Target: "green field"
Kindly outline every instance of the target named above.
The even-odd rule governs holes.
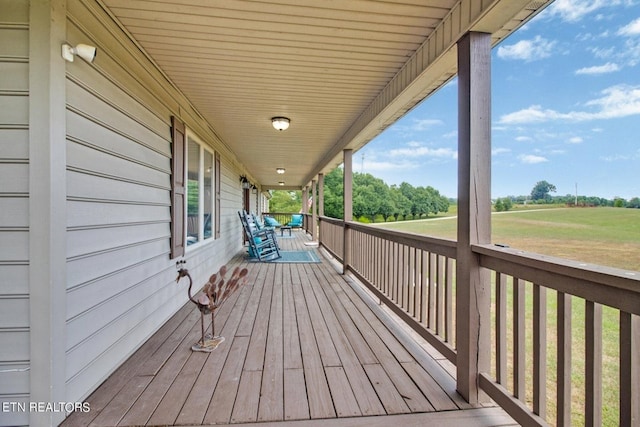
[[[640,272],[640,210],[619,208],[559,208],[551,209],[512,211],[505,213],[493,213],[492,218],[492,241],[522,250]],[[605,307],[603,311],[603,425],[618,425],[619,331],[617,310]],[[572,383],[572,424],[579,425],[584,423],[584,324],[585,318],[584,301],[574,297],[572,307],[572,340],[573,344]],[[548,422],[555,423],[556,343],[556,293],[550,290],[547,294],[547,352]],[[380,224],[386,228],[423,234],[452,239],[456,238],[456,221],[455,217]],[[526,316],[529,326],[532,319],[532,303],[531,284],[527,288],[527,301]],[[527,384],[531,385],[531,336],[529,331],[527,335],[528,357],[528,375]],[[531,404],[531,390],[528,386],[527,399]],[[508,304],[510,308],[513,301],[509,291]]]
[[[640,271],[640,210],[620,208],[560,208],[556,209],[538,209],[493,213],[492,218],[492,242],[506,244],[513,248],[596,264],[636,271]],[[445,217],[415,221],[384,223],[379,225],[386,228],[452,239],[456,239],[456,231],[457,223],[455,217]]]

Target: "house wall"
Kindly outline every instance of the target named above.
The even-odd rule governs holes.
[[[178,116],[189,129],[221,155],[221,175],[220,238],[188,249],[184,258],[197,286],[201,286],[210,275],[242,248],[242,233],[237,214],[242,205],[239,176],[246,173],[236,159],[184,97],[93,0],[66,1],[67,20],[49,19],[53,28],[43,29],[29,21],[35,4],[26,0],[0,0],[0,251],[0,402],[27,402],[41,396],[34,389],[56,389],[48,395],[69,402],[82,401],[188,300],[185,283],[176,284],[176,260],[170,259],[170,196],[171,116]],[[66,67],[66,77],[46,83],[66,94],[49,105],[64,105],[64,142],[38,139],[67,160],[57,181],[44,183],[45,187],[66,190],[66,204],[63,210],[29,214],[38,182],[30,183],[34,138],[42,133],[30,129],[29,118],[34,116],[29,87],[38,75],[29,71],[29,62],[34,63],[34,40],[42,40],[58,30],[70,44],[86,43],[98,47],[97,59],[91,65],[77,57],[73,63],[62,63],[57,39],[52,41],[51,68]],[[46,268],[34,267],[33,246],[40,240],[32,221],[40,216],[67,219],[63,239],[53,238],[49,242],[65,242],[51,251],[64,254],[61,265],[47,262],[50,274],[63,274],[63,279],[30,284],[30,273],[46,273]],[[64,327],[50,326],[46,314],[32,313],[37,305],[29,292],[51,288],[43,305],[55,312],[55,295],[63,295]],[[0,413],[0,425],[55,424],[60,419],[36,420],[28,413]],[[38,354],[34,341],[63,340],[63,357]],[[48,372],[64,373],[62,392],[50,377],[29,378],[49,363]],[[57,14],[65,0],[53,0]]]
[[[204,121],[182,96],[111,21],[101,8],[91,1],[68,1],[67,38],[71,44],[83,43],[98,46],[96,61],[91,65],[78,58],[67,66],[67,230],[67,319],[66,342],[66,394],[68,402],[80,400],[99,384],[151,334],[188,300],[185,283],[176,284],[176,260],[170,260],[170,117],[179,116],[200,139],[221,153],[221,237],[213,242],[187,249],[185,258],[196,285],[200,285],[235,253],[241,249],[241,228],[236,213],[241,204],[238,166]]]
[[[27,402],[29,397],[29,286],[28,282],[29,248],[29,103],[29,1],[16,1],[0,0],[1,21],[0,26],[0,405],[4,402]],[[24,424],[27,418],[24,414],[0,414],[0,424]]]

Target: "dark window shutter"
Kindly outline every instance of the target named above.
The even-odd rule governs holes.
[[[172,116],[172,141],[171,186],[171,258],[173,259],[184,255],[185,251],[185,165],[185,127],[184,123],[174,116]]]
[[[220,230],[221,218],[220,214],[221,210],[221,162],[220,155],[217,151],[215,154],[215,193],[215,239],[220,238]]]

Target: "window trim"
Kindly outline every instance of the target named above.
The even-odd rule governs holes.
[[[192,131],[187,127],[185,135],[185,154],[184,158],[185,182],[185,196],[183,206],[185,219],[188,218],[188,147],[190,140],[196,143],[199,147],[198,184],[198,241],[191,244],[188,243],[187,236],[188,231],[186,225],[184,228],[185,251],[189,251],[212,242],[219,237],[219,232],[215,226],[218,220],[218,206],[216,193],[218,174],[217,165],[215,160],[217,153]],[[210,222],[211,226],[211,235],[205,239],[204,234],[204,224],[205,220],[204,207],[204,200],[205,152],[208,152],[211,156],[213,170],[211,172],[212,181],[211,184],[211,214],[213,217]]]

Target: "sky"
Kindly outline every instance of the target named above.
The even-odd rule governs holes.
[[[576,194],[610,199],[640,197],[640,0],[557,0],[492,50],[492,197],[528,195],[538,181],[546,180],[558,189],[553,195]],[[457,80],[454,79],[357,152],[353,156],[353,171],[372,174],[391,185],[407,182],[415,186],[431,186],[447,197],[457,198]]]

